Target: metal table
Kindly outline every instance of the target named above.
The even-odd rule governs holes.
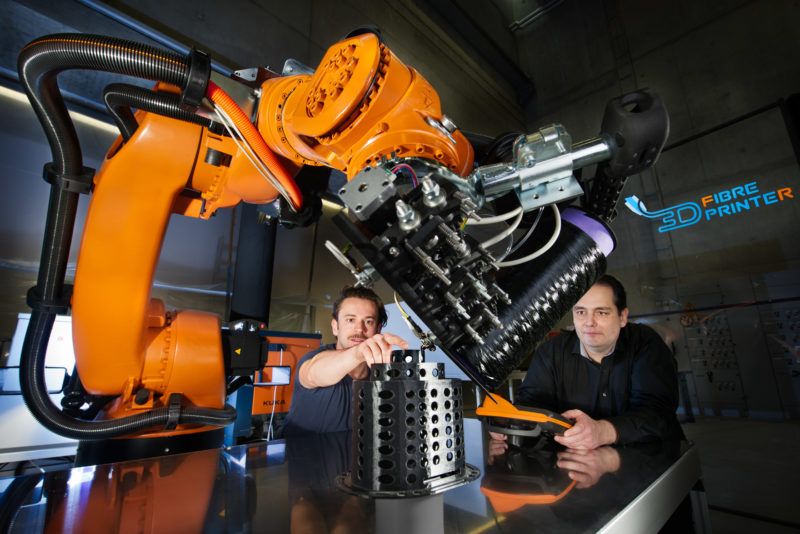
[[[465,419],[466,462],[482,470],[479,479],[436,495],[400,499],[360,497],[342,491],[334,484],[338,475],[351,469],[348,434],[322,434],[303,440],[275,441],[118,463],[62,470],[0,480],[0,532],[43,532],[329,532],[338,527],[351,532],[401,533],[502,532],[656,532],[701,479],[698,451],[689,443],[604,448],[600,453],[616,467],[613,472],[578,475],[582,482],[574,482],[566,469],[558,467],[559,453],[564,461],[563,448],[544,440],[496,455],[479,421]]]

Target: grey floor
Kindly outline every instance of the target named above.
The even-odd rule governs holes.
[[[713,417],[696,417],[694,423],[683,423],[686,436],[697,445],[699,449],[711,524],[714,534],[765,533],[781,534],[800,531],[800,421],[774,421]]]

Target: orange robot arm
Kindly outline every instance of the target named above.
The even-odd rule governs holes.
[[[206,78],[205,105],[212,120],[225,124],[228,135],[212,132],[208,126],[140,110],[136,115],[132,135],[116,141],[93,180],[93,191],[81,241],[72,299],[73,329],[77,370],[85,390],[91,395],[116,397],[101,413],[100,419],[124,421],[164,409],[176,393],[185,406],[224,410],[226,380],[219,319],[215,314],[192,311],[166,311],[162,301],[150,298],[154,273],[171,212],[207,219],[218,209],[233,206],[239,202],[267,203],[282,195],[293,209],[302,207],[302,195],[290,175],[303,164],[324,165],[345,171],[350,177],[367,165],[394,154],[430,158],[463,175],[472,170],[472,147],[459,132],[446,130],[436,91],[415,71],[402,64],[372,33],[346,39],[331,47],[313,76],[277,77],[262,84],[255,125],[223,90]],[[31,57],[69,49],[79,67],[93,50],[137,54],[170,68],[179,60],[122,41],[92,36],[49,36],[28,45]],[[193,64],[188,64],[187,83],[166,76],[156,88],[167,93],[177,92],[175,85],[191,86]],[[69,423],[43,423],[74,437],[94,436],[85,422],[72,432]],[[145,424],[138,425],[135,435],[154,435],[165,431]],[[193,432],[203,425],[181,424],[173,432]],[[133,433],[127,427],[98,435],[108,436]],[[90,48],[88,53],[74,47]]]

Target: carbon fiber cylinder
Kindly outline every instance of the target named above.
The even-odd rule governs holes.
[[[512,273],[500,282],[500,286],[511,296],[512,304],[499,311],[500,326],[488,332],[480,343],[470,343],[451,349],[450,356],[463,362],[484,380],[489,389],[496,390],[525,357],[529,355],[547,334],[606,270],[606,258],[603,251],[592,236],[570,222],[564,221],[560,236],[548,253]]]

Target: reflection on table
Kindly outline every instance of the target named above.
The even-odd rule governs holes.
[[[700,476],[696,450],[685,443],[657,443],[623,447],[608,447],[594,451],[570,451],[546,439],[508,448],[491,441],[477,420],[465,420],[466,461],[481,469],[481,479],[438,495],[399,499],[379,499],[357,496],[342,491],[334,484],[337,477],[351,468],[350,436],[346,433],[328,434],[134,461],[65,470],[0,480],[0,532],[314,532],[367,532],[415,534],[436,534],[446,532],[516,532],[536,526],[536,532],[572,532],[623,531],[632,524],[664,523]]]
[[[595,532],[606,526],[654,481],[680,459],[688,445],[677,442],[666,443],[658,442],[622,447],[603,447],[593,450],[568,450],[545,437],[525,441],[521,446],[510,446],[501,441],[490,441],[484,473],[481,483],[481,491],[487,496],[504,527],[511,530],[536,523],[538,532]],[[676,503],[680,502],[681,495],[675,495]]]

